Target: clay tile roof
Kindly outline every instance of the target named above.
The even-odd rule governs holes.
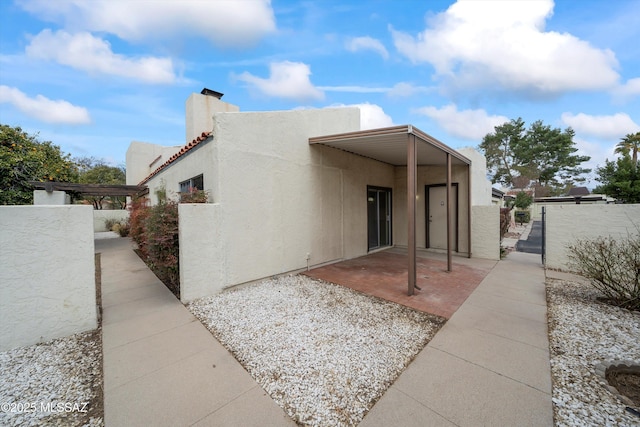
[[[164,169],[169,166],[183,156],[203,142],[207,140],[212,134],[212,132],[202,132],[200,136],[197,137],[183,147],[181,148],[179,152],[173,155],[165,162],[148,175],[145,179],[141,181],[139,185],[143,185],[147,183],[150,179],[159,173]]]

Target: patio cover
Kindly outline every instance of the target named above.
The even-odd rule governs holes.
[[[407,187],[408,259],[408,295],[413,295],[416,282],[416,216],[417,166],[446,166],[447,232],[447,268],[450,272],[452,268],[452,247],[451,243],[452,229],[451,169],[453,164],[470,166],[471,161],[467,158],[431,136],[410,125],[398,126],[323,136],[309,138],[309,144],[319,144],[383,162],[395,166],[407,166]],[[468,172],[468,225],[469,255],[471,246],[470,216],[471,198],[471,178]]]

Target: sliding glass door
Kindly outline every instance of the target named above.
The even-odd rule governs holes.
[[[392,210],[391,201],[391,189],[387,188],[367,186],[367,193],[368,221],[368,249],[371,250],[386,246],[390,246],[392,242],[391,225],[391,214]]]

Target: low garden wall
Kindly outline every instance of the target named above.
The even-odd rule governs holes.
[[[58,206],[0,206],[0,311],[2,320],[0,324],[0,352],[97,328],[93,226],[93,207],[87,206],[62,205]]]
[[[640,233],[640,204],[626,205],[603,204],[579,205],[572,205],[546,206],[546,243],[545,266],[552,269],[569,270],[567,252],[567,246],[578,239],[593,238],[600,236],[625,237],[631,234]]]
[[[109,231],[105,225],[105,221],[109,219],[114,220],[120,222],[126,221],[129,217],[129,211],[125,209],[119,210],[93,210],[93,217],[94,215],[93,222],[94,232],[100,232]]]

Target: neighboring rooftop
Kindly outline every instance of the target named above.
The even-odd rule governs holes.
[[[569,190],[568,195],[571,196],[579,196],[590,195],[590,192],[587,187],[574,187]]]

